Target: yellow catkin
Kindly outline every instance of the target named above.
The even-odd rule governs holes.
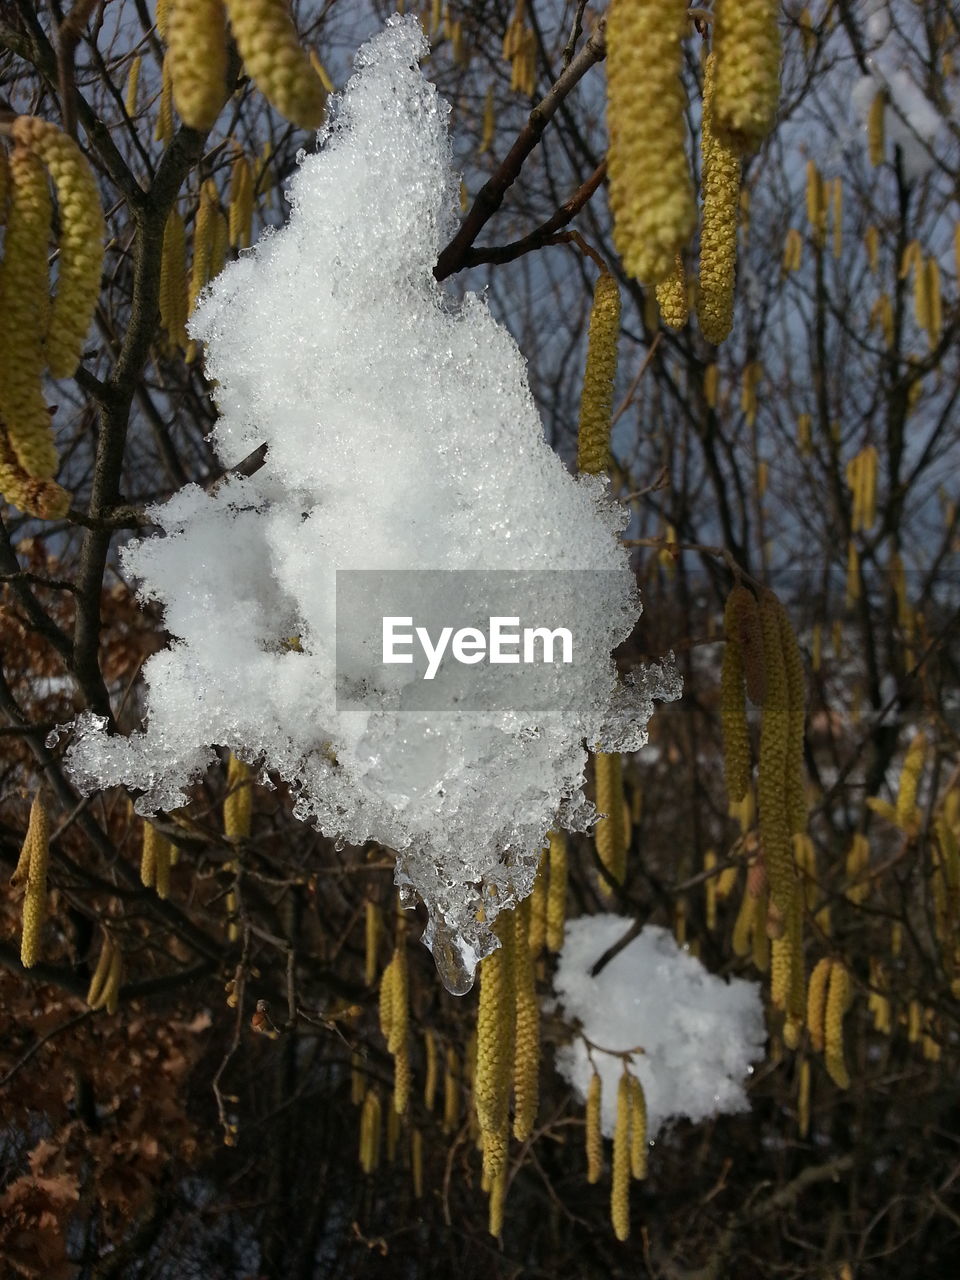
[[[886,92],[882,90],[874,96],[870,109],[867,126],[869,163],[875,167],[883,163],[885,152],[885,132]]]
[[[127,78],[124,97],[124,104],[127,115],[132,119],[137,116],[137,99],[142,59],[140,55],[135,55],[131,62]]]
[[[46,173],[39,157],[29,147],[16,146],[9,157],[10,204],[5,234],[4,256],[0,271],[0,414],[16,463],[28,475],[36,479],[50,479],[56,470],[57,458],[49,415],[40,384],[45,361],[43,344],[49,316],[48,270],[47,261],[52,209]]]
[[[800,1138],[805,1140],[808,1136],[810,1123],[810,1095],[811,1075],[809,1059],[805,1057],[800,1064],[798,1076],[798,1100],[797,1111],[798,1133]]]
[[[482,134],[479,154],[484,154],[489,151],[492,144],[495,132],[495,109],[492,83],[487,89],[484,104]]]
[[[10,882],[16,884],[25,883],[21,948],[21,962],[24,968],[29,968],[36,964],[40,957],[42,929],[46,913],[47,873],[49,858],[49,825],[47,811],[39,792],[32,803],[26,832],[17,868]]]
[[[86,999],[88,1006],[92,1009],[100,1008],[100,1000],[104,990],[111,963],[114,945],[110,934],[105,932],[96,967],[91,977]]]
[[[174,131],[172,65],[171,58],[169,52],[164,55],[162,67],[161,92],[154,136],[156,141],[160,142],[167,147],[173,139]]]
[[[707,928],[712,930],[716,927],[717,907],[717,895],[718,877],[715,873],[717,862],[717,856],[715,851],[711,849],[706,851],[703,862],[703,867],[707,875],[704,883],[705,895],[705,920]]]
[[[843,207],[843,196],[842,181],[841,177],[836,177],[831,184],[832,236],[833,246],[833,257],[838,260],[842,255],[843,229],[842,211]]]
[[[750,785],[751,767],[750,736],[746,713],[741,614],[745,607],[745,597],[751,594],[743,588],[734,588],[729,595],[725,606],[724,621],[725,640],[721,674],[720,710],[723,741],[725,782],[729,800],[735,802],[742,800]]]
[[[184,221],[178,210],[174,207],[169,214],[164,233],[161,262],[160,293],[160,311],[161,321],[171,345],[184,349],[188,341],[186,332],[187,304],[186,245]]]
[[[458,1124],[460,1111],[460,1063],[456,1050],[450,1045],[445,1054],[443,1133],[448,1134],[453,1133]]]
[[[599,752],[594,757],[596,788],[596,807],[604,816],[599,819],[595,828],[595,845],[600,862],[615,886],[622,886],[625,880],[628,836],[624,821],[624,795],[621,756],[617,753]],[[609,899],[615,891],[606,877],[600,876],[598,884],[601,894]]]
[[[425,1063],[424,1082],[424,1106],[428,1112],[432,1112],[435,1104],[439,1073],[438,1068],[439,1057],[436,1038],[432,1031],[427,1031],[424,1040]]]
[[[832,962],[829,958],[822,958],[813,969],[808,986],[807,999],[806,1021],[814,1051],[822,1052],[825,1044],[825,1016],[828,984]]]
[[[696,208],[686,148],[685,95],[681,79],[682,43],[688,29],[686,0],[612,0],[607,17],[607,58],[610,201],[614,216],[614,240],[628,274],[643,282],[656,283],[669,276],[696,223]]]
[[[625,1071],[621,1076],[618,1088],[617,1106],[612,1155],[611,1219],[616,1237],[621,1242],[628,1240],[630,1232],[629,1194],[631,1173],[630,1131],[631,1091],[629,1076]]]
[[[381,929],[380,912],[379,907],[374,903],[368,900],[365,905],[365,982],[367,986],[372,986],[375,981],[378,968],[378,943]]]
[[[193,253],[188,296],[188,314],[193,314],[199,295],[212,276],[211,267],[218,203],[218,197],[216,187],[212,180],[206,180],[201,190],[193,232]]]
[[[397,1115],[406,1114],[409,1104],[411,1073],[409,1047],[409,980],[406,943],[403,933],[399,933],[392,962],[393,978],[391,986],[392,1006],[388,1047],[394,1058],[394,1106]]]
[[[389,1046],[392,1033],[392,1021],[394,1004],[393,997],[393,984],[394,972],[393,961],[392,958],[382,972],[378,1000],[379,1025],[381,1033]]]
[[[688,318],[688,295],[686,275],[682,256],[677,254],[674,267],[670,275],[656,285],[656,295],[663,322],[670,328],[677,330],[684,328]]]
[[[870,886],[868,878],[870,854],[869,840],[862,832],[856,832],[853,837],[846,859],[846,868],[847,885],[845,895],[851,903],[860,904],[865,900],[869,893]]]
[[[483,1141],[484,1169],[488,1181],[492,1183],[503,1168],[507,1159],[508,1110],[513,1061],[513,1031],[515,1016],[514,980],[515,925],[507,913],[501,913],[496,929],[501,945],[481,962],[479,1007],[477,1022],[477,1058],[474,1085],[474,1097],[478,1122]]]
[[[145,822],[143,828],[140,875],[143,886],[155,889],[161,898],[168,897],[170,876],[170,843],[151,822]]]
[[[718,376],[718,367],[715,363],[711,363],[705,368],[703,384],[705,400],[709,408],[715,408],[717,404]]]
[[[917,820],[917,793],[926,753],[926,739],[922,732],[914,736],[907,751],[901,771],[895,809],[895,822],[900,829],[909,832],[915,827]]]
[[[603,271],[596,282],[589,326],[586,365],[581,399],[578,435],[578,468],[583,473],[600,474],[609,468],[612,404],[617,362],[617,348],[620,325],[620,297],[618,284],[612,275]]]
[[[379,1094],[376,1089],[371,1089],[365,1097],[361,1114],[360,1163],[364,1173],[372,1174],[379,1166],[382,1122],[382,1114]]]
[[[716,61],[716,84],[715,111],[718,128],[741,152],[750,153],[757,150],[773,126],[779,104],[780,82],[780,41],[778,23],[780,7],[778,0],[716,0],[714,7],[713,50]]]
[[[489,1205],[488,1228],[490,1234],[495,1238],[499,1238],[503,1228],[505,1204],[507,1185],[507,1167],[505,1162],[490,1179],[489,1190]]]
[[[531,913],[531,903],[528,897],[514,911],[516,932],[514,957],[516,1017],[515,1026],[514,1075],[514,1136],[523,1143],[531,1136],[536,1121],[539,1101],[540,1025],[533,960],[529,945],[529,932]]]
[[[788,676],[782,641],[781,606],[771,591],[764,591],[760,604],[766,672],[766,693],[763,705],[760,747],[758,792],[761,839],[772,900],[785,918],[793,901],[795,886],[788,793],[788,773],[791,751],[791,713]]]
[[[226,100],[227,52],[225,11],[222,0],[174,0],[168,24],[167,41],[170,60],[174,103],[183,122],[191,128],[205,132],[212,127]]]
[[[528,942],[531,955],[535,960],[541,953],[546,943],[548,887],[547,883],[549,873],[548,852],[544,851],[541,855],[532,893],[530,898],[531,908]]]
[[[251,240],[254,199],[253,177],[250,164],[246,156],[241,153],[236,158],[232,167],[231,174],[229,205],[229,242],[231,246],[240,248],[249,246]]]
[[[735,922],[732,937],[732,947],[735,955],[746,958],[751,952],[752,940],[756,926],[756,918],[757,905],[756,901],[748,892],[744,892]]]
[[[224,833],[229,840],[244,840],[250,835],[252,815],[252,773],[249,765],[239,759],[231,753],[228,762],[226,784],[226,792],[223,803]]]
[[[701,137],[703,208],[700,238],[700,255],[697,306],[700,329],[707,341],[717,344],[725,340],[731,330],[733,318],[740,183],[740,158],[727,140],[717,135],[714,107],[715,89],[715,54],[708,56],[705,72]]]
[[[843,1019],[850,1001],[850,985],[848,972],[842,963],[836,961],[831,965],[824,1019],[824,1049],[827,1072],[838,1087],[844,1089],[849,1087],[850,1082],[844,1056],[843,1031]]]
[[[864,235],[864,243],[867,251],[868,265],[872,274],[876,274],[879,266],[879,234],[876,225],[869,225]]]
[[[641,1083],[637,1077],[629,1076],[630,1098],[630,1156],[631,1174],[634,1179],[641,1180],[647,1176],[647,1112],[645,1095]]]
[[[226,263],[229,246],[229,227],[227,218],[222,209],[218,206],[214,220],[210,259],[209,273],[211,280],[219,275]]]
[[[787,754],[785,770],[785,783],[789,825],[792,836],[802,834],[807,828],[807,810],[804,779],[805,701],[805,677],[802,654],[795,634],[785,610],[777,603],[781,648],[783,655],[789,705]]]
[[[818,245],[822,243],[826,222],[826,208],[824,186],[823,180],[819,170],[814,161],[808,160],[806,168],[806,205],[807,217],[813,231],[813,239]]]
[[[603,1144],[601,1124],[602,1080],[600,1074],[593,1071],[587,1093],[585,1115],[585,1148],[587,1164],[587,1182],[595,1185],[602,1177],[603,1163]]]
[[[171,0],[156,0],[155,11],[155,19],[156,31],[160,38],[165,41],[167,37]]]
[[[782,270],[785,275],[799,269],[802,263],[803,238],[797,228],[790,228],[785,239],[782,263]]]
[[[318,129],[323,122],[326,96],[323,87],[300,43],[287,0],[225,0],[232,30],[247,72],[270,103],[289,120],[304,129]]]
[[[561,831],[549,832],[549,873],[546,920],[546,945],[550,952],[559,952],[563,945],[565,929],[568,867],[567,840],[565,833]]]
[[[24,512],[45,519],[54,519],[66,514],[70,506],[70,495],[54,481],[49,479],[35,479],[25,471],[18,460],[0,420],[0,494],[7,501],[17,506]]]

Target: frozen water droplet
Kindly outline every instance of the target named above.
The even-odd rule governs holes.
[[[442,920],[436,921],[431,917],[422,939],[433,956],[440,978],[448,992],[458,996],[467,994],[473,987],[478,957],[472,947],[454,933]]]
[[[60,735],[59,728],[55,728],[48,733],[44,740],[45,747],[49,749],[56,747],[60,739]]]

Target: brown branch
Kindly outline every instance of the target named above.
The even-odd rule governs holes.
[[[481,189],[453,239],[441,252],[434,273],[437,280],[442,280],[464,268],[466,256],[481,230],[500,207],[507,191],[518,177],[527,158],[537,145],[546,127],[565,98],[591,67],[606,58],[605,20],[601,18],[586,44],[561,74],[542,100],[533,108],[527,121],[510,150],[493,175]]]
[[[462,264],[463,268],[489,263],[500,265],[513,261],[529,252],[538,250],[548,243],[557,243],[550,238],[569,223],[589,201],[602,184],[606,176],[607,164],[605,159],[568,200],[547,220],[525,237],[503,246],[482,246],[466,250]]]
[[[77,46],[81,38],[84,26],[99,0],[77,0],[72,9],[59,25],[57,33],[57,57],[59,89],[64,130],[73,138],[76,134],[76,92],[74,59]]]

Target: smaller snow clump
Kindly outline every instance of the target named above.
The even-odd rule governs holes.
[[[610,913],[569,920],[554,984],[557,1000],[568,1020],[576,1020],[592,1045],[593,1065],[582,1035],[557,1051],[557,1068],[584,1101],[595,1065],[602,1079],[602,1130],[610,1138],[615,1128],[617,1091],[623,1060],[603,1050],[622,1051],[637,1048],[630,1067],[644,1088],[648,1117],[648,1139],[652,1141],[668,1121],[685,1117],[696,1123],[718,1114],[745,1111],[749,1106],[743,1083],[764,1053],[765,1030],[759,984],[736,978],[725,980],[711,974],[662,927],[648,925],[594,977],[589,976],[594,963],[631,927],[631,920]]]
[[[627,518],[598,477],[573,478],[545,440],[520,350],[481,297],[446,294],[432,275],[438,254],[456,227],[459,186],[447,131],[449,108],[416,65],[429,49],[417,19],[396,17],[363,48],[317,154],[304,156],[289,188],[290,221],[228,266],[206,292],[190,329],[202,343],[220,414],[211,441],[225,470],[266,444],[266,463],[252,475],[231,474],[210,492],[191,484],[148,514],[164,535],[132,541],[121,558],[145,600],[160,603],[173,641],[145,664],[147,728],[128,737],[108,736],[97,717],[82,718],[66,761],[83,790],[119,785],[140,790],[139,812],[177,808],[222,747],[288,781],[296,796],[295,814],[337,840],[361,845],[370,839],[398,852],[396,880],[407,903],[418,893],[431,914],[426,939],[451,990],[467,990],[478,960],[496,945],[489,928],[497,913],[530,893],[547,831],[556,824],[585,831],[596,815],[583,792],[587,746],[630,752],[644,746],[654,699],[679,696],[676,671],[653,666],[621,683],[611,653],[631,632],[640,610],[633,571],[619,537]],[[572,620],[591,657],[565,691],[539,709],[411,711],[404,666],[359,708],[337,705],[337,572],[343,570],[586,571],[599,585],[588,601],[571,598]]]

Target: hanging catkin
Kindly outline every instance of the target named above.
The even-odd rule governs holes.
[[[99,295],[104,252],[105,224],[95,179],[88,163],[74,140],[50,122],[34,117],[21,116],[12,124],[11,133],[16,143],[28,149],[38,157],[50,175],[57,197],[59,232],[59,251],[56,294],[50,312],[45,344],[45,359],[53,377],[67,377],[75,371]]]
[[[326,96],[320,79],[311,66],[309,58],[301,46],[291,17],[288,0],[225,0],[230,25],[247,72],[270,103],[289,120],[304,129],[318,129],[323,122]]]
[[[589,1085],[586,1100],[585,1123],[585,1148],[587,1163],[587,1181],[591,1184],[597,1183],[602,1175],[603,1165],[603,1144],[601,1124],[602,1089],[602,1077],[594,1070]]]
[[[32,802],[26,833],[17,867],[11,879],[12,884],[25,883],[21,945],[21,963],[25,969],[34,966],[40,958],[42,932],[47,906],[47,871],[49,859],[49,825],[47,812],[39,791]]]
[[[744,657],[741,620],[745,610],[757,608],[751,593],[744,587],[735,587],[727,597],[724,614],[724,633],[725,639],[721,675],[720,710],[723,741],[725,782],[729,800],[733,802],[741,801],[750,787],[751,769],[750,735],[746,715]]]
[[[629,1194],[631,1173],[630,1117],[631,1109],[631,1088],[629,1075],[625,1070],[619,1080],[612,1158],[611,1219],[616,1238],[622,1242],[628,1239],[630,1232]]]
[[[562,949],[565,929],[568,868],[567,837],[563,830],[550,832],[548,836],[549,842],[548,863],[549,871],[546,916],[546,943],[548,951],[555,953]]]
[[[824,1020],[824,1041],[825,1063],[828,1073],[839,1088],[845,1089],[849,1087],[850,1081],[844,1057],[843,1030],[843,1018],[848,1007],[850,998],[850,985],[848,972],[844,965],[835,960],[830,969],[828,990]]]
[[[868,148],[870,164],[875,167],[883,163],[885,151],[885,133],[886,93],[883,89],[875,94],[869,112],[867,128],[868,138]]]
[[[249,246],[251,240],[254,203],[254,189],[253,176],[250,164],[246,156],[239,152],[232,167],[229,197],[229,242],[232,247],[242,248]]]
[[[620,293],[615,277],[604,271],[597,279],[590,319],[585,373],[581,398],[578,434],[578,469],[585,474],[600,474],[608,469],[610,461],[610,440],[613,392],[617,363],[617,347],[620,324]]]
[[[515,949],[514,953],[516,1001],[514,1082],[514,1136],[523,1143],[530,1137],[536,1120],[539,1102],[540,1035],[539,1012],[533,962],[529,944],[529,931],[531,912],[531,902],[529,896],[514,911],[516,930]]]
[[[714,107],[718,130],[743,153],[755,152],[773,127],[779,103],[780,73],[779,0],[717,0],[714,6],[713,51],[716,58],[716,91]]]
[[[174,0],[170,14],[166,38],[170,55],[173,98],[178,113],[185,124],[194,129],[205,132],[212,127],[226,100],[227,52],[225,9],[222,0]]]
[[[788,697],[788,736],[785,777],[788,818],[791,835],[804,833],[807,825],[807,810],[804,785],[805,691],[805,675],[800,648],[786,612],[781,604],[777,602],[781,648],[783,655]]]
[[[96,967],[91,977],[86,999],[91,1010],[95,1010],[101,1006],[109,973],[111,966],[115,947],[112,937],[108,932],[104,931],[103,940]]]
[[[674,270],[675,260],[691,236],[696,222],[696,208],[686,150],[685,95],[681,79],[683,39],[688,29],[686,0],[612,0],[607,18],[607,60],[610,200],[614,216],[614,240],[628,274],[642,282],[657,284]]]
[[[391,966],[393,973],[390,989],[392,1002],[390,1016],[388,1048],[394,1058],[394,1107],[397,1115],[404,1115],[408,1110],[411,1081],[411,1070],[409,1044],[409,978],[405,930],[398,920],[397,939]]]
[[[920,776],[922,771],[926,753],[926,736],[921,732],[915,735],[911,742],[905,757],[900,776],[895,808],[895,823],[901,830],[910,831],[916,825],[917,811],[916,801]]]
[[[23,145],[15,147],[9,157],[10,205],[6,225],[3,262],[0,266],[0,415],[18,466],[30,477],[49,480],[56,470],[57,458],[49,415],[40,384],[44,365],[44,343],[49,317],[48,269],[47,260],[52,210],[47,178],[41,159]]]
[[[164,233],[161,260],[160,289],[160,318],[170,343],[173,347],[185,349],[189,340],[186,333],[187,307],[186,242],[184,221],[178,210],[173,208],[168,216]]]
[[[595,828],[595,843],[599,860],[613,885],[602,874],[598,879],[598,886],[602,896],[609,899],[615,895],[615,886],[622,886],[625,880],[628,837],[624,816],[624,795],[621,757],[619,753],[598,752],[594,757],[596,788],[596,807],[603,816],[597,822]]]
[[[498,918],[495,930],[501,945],[481,961],[479,1006],[477,1022],[477,1058],[474,1085],[475,1106],[483,1144],[484,1172],[490,1186],[504,1167],[507,1158],[509,1098],[514,1057],[513,1034],[515,1019],[514,973],[515,927],[512,917],[504,911]]]
[[[647,1110],[645,1096],[641,1081],[632,1074],[629,1078],[630,1100],[630,1156],[631,1176],[638,1181],[647,1177]]]
[[[788,677],[783,647],[779,602],[772,592],[764,591],[760,603],[766,674],[766,690],[762,717],[758,782],[760,827],[764,858],[772,899],[784,919],[793,901],[795,886],[788,799],[788,769],[791,747],[791,721]]]
[[[193,242],[193,252],[188,299],[188,314],[192,315],[201,291],[212,277],[211,267],[218,207],[218,197],[216,185],[209,178],[202,186],[194,225]]]
[[[375,982],[378,966],[378,944],[381,927],[379,906],[368,899],[365,905],[365,984],[369,987]]]
[[[663,280],[656,285],[656,296],[662,319],[669,328],[676,330],[682,329],[687,322],[688,316],[688,294],[686,277],[682,255],[677,254],[673,271]]]
[[[710,53],[705,67],[701,138],[703,205],[700,238],[700,253],[697,307],[701,331],[708,342],[719,344],[729,335],[733,320],[740,182],[740,160],[738,154],[725,138],[718,136],[714,108],[715,86],[715,55]]]
[[[174,131],[173,101],[172,60],[168,50],[163,59],[161,78],[161,93],[159,103],[157,121],[154,134],[155,140],[167,146],[172,142]]]

